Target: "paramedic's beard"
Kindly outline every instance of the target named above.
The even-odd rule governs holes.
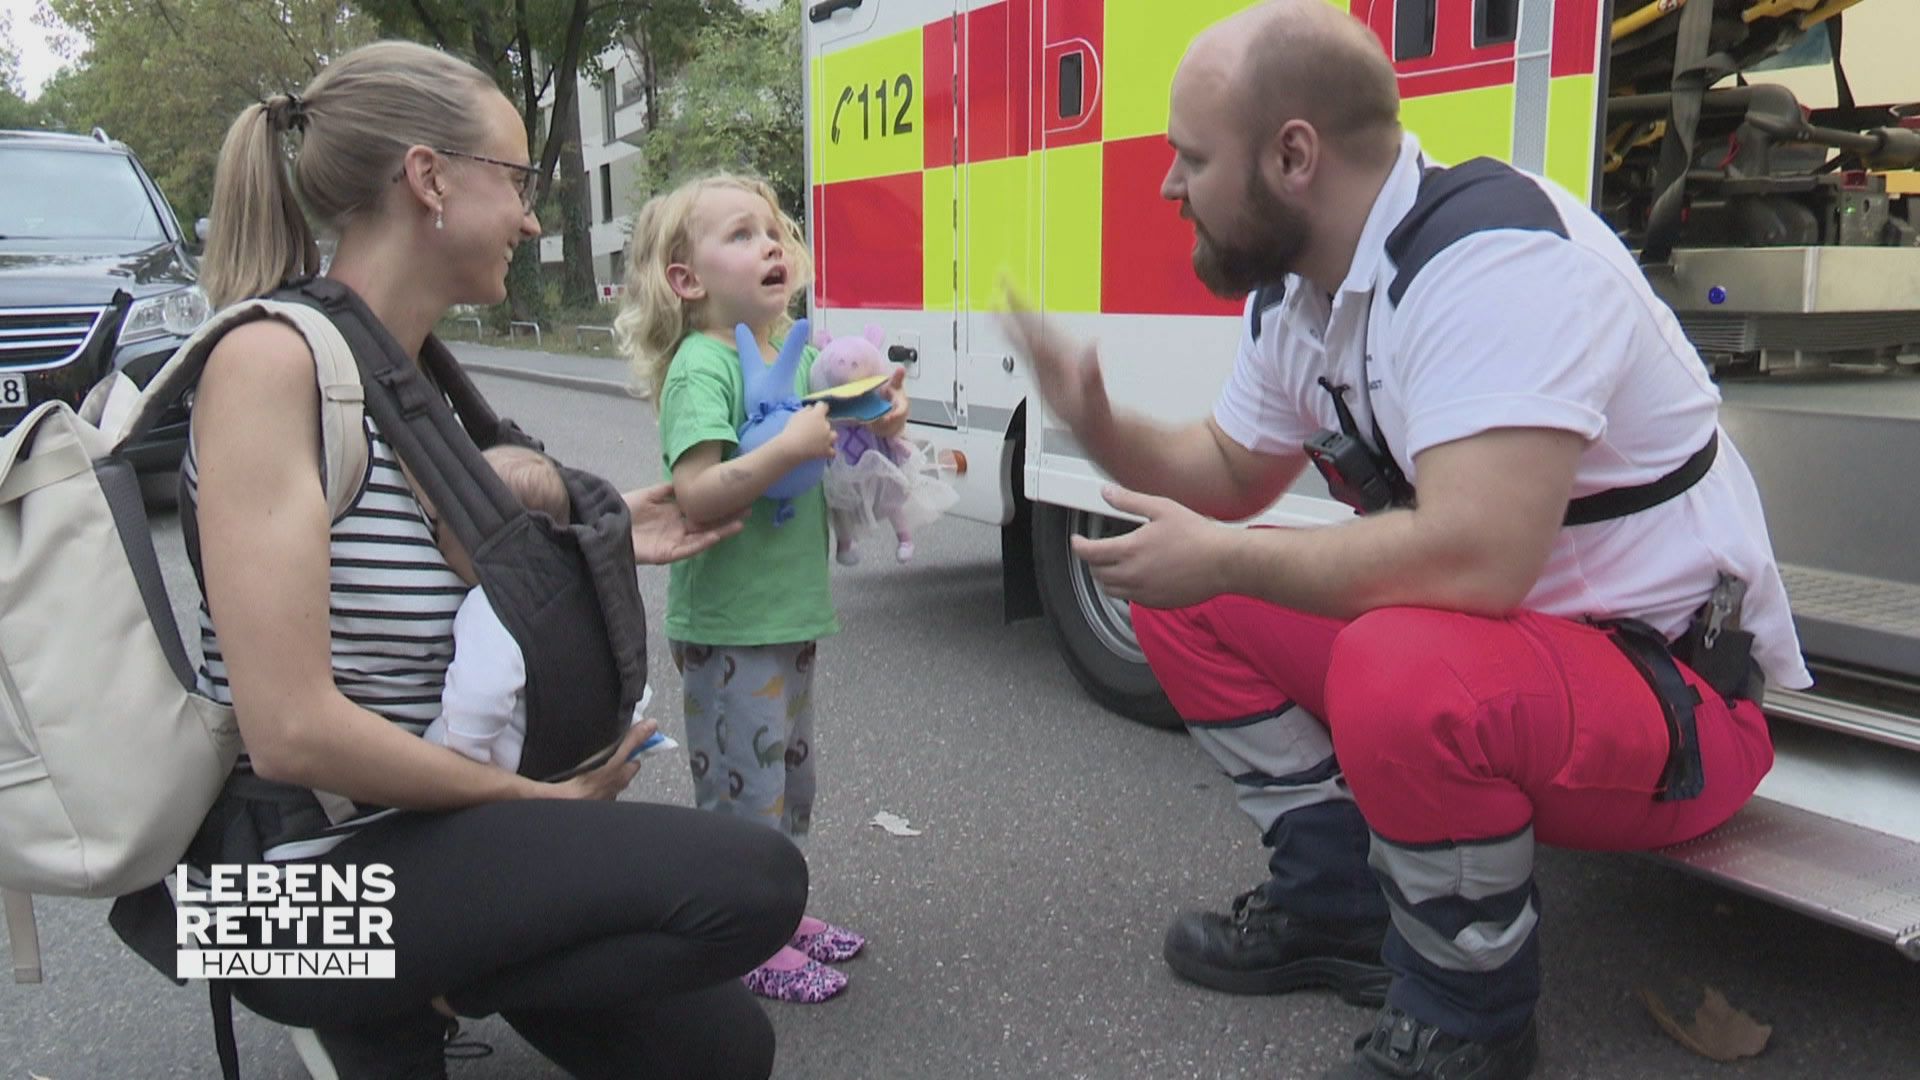
[[[1308,241],[1309,225],[1304,213],[1280,201],[1250,176],[1247,188],[1247,225],[1236,232],[1235,239],[1224,242],[1214,237],[1188,208],[1184,214],[1194,223],[1195,235],[1192,262],[1197,278],[1215,295],[1234,301],[1262,286],[1279,281],[1292,272]]]

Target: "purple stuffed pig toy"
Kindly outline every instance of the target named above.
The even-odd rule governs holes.
[[[911,534],[913,476],[906,470],[919,455],[911,443],[902,438],[881,438],[865,425],[850,425],[839,429],[835,456],[828,468],[829,509],[835,535],[836,557],[843,565],[855,565],[860,559],[854,545],[868,523],[882,517],[891,524],[897,540],[896,559],[905,563],[915,551]],[[862,336],[831,337],[823,333],[815,339],[822,347],[810,371],[809,388],[816,392],[871,376],[890,376],[894,368],[883,352],[885,337],[880,327],[868,326]]]

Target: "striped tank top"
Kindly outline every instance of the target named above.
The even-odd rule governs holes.
[[[364,421],[369,442],[368,469],[355,500],[330,528],[329,614],[332,671],[335,684],[347,699],[418,736],[438,716],[445,673],[454,653],[453,618],[469,587],[452,571],[434,541],[428,521],[399,466],[396,456],[369,415]],[[199,690],[221,704],[232,705],[227,668],[203,591],[198,618],[204,660],[199,673]],[[369,814],[327,831],[326,836],[268,849],[268,859],[312,857],[380,814]],[[191,438],[184,464],[186,497],[197,507],[197,456]],[[252,772],[244,751],[235,771]]]

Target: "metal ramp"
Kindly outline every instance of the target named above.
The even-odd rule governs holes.
[[[1721,421],[1748,463],[1761,492],[1769,531],[1808,657],[1920,681],[1920,560],[1915,559],[1913,538],[1920,533],[1920,499],[1915,499],[1909,471],[1920,458],[1920,368],[1902,368],[1899,372],[1870,376],[1840,374],[1723,382]]]
[[[1704,837],[1650,853],[1691,873],[1894,946],[1911,960],[1920,960],[1920,846],[1910,841],[1758,796],[1725,825]]]
[[[1842,659],[1852,664],[1920,679],[1920,586],[1887,579],[1784,563],[1780,568],[1787,589],[1804,651],[1811,657]]]

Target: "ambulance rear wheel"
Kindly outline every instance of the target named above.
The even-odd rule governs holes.
[[[1121,535],[1136,527],[1131,523],[1091,513],[1044,504],[1034,504],[1034,564],[1041,600],[1069,669],[1090,695],[1108,708],[1132,720],[1155,728],[1178,729],[1182,723],[1166,698],[1145,659],[1133,631],[1127,603],[1108,594],[1094,578],[1089,567],[1071,553],[1070,538],[1075,535],[1097,538]]]

